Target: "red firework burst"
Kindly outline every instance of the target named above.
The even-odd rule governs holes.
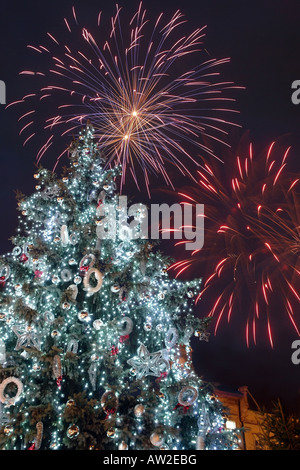
[[[226,160],[226,167],[205,162],[202,170],[198,172],[199,177],[198,186],[180,194],[185,197],[184,204],[205,203],[205,244],[203,250],[194,252],[190,258],[176,263],[171,267],[179,275],[193,266],[197,268],[198,274],[204,275],[204,287],[197,300],[207,297],[210,304],[208,316],[216,318],[215,333],[225,316],[229,322],[233,315],[239,315],[245,322],[246,341],[248,346],[251,338],[256,345],[258,325],[264,323],[271,347],[274,343],[272,325],[280,323],[280,315],[284,310],[299,336],[299,294],[300,268],[299,263],[300,245],[299,175],[287,173],[287,163],[290,147],[284,150],[280,158],[273,157],[277,149],[274,141],[263,156],[254,155],[252,143],[246,156],[234,156]]]

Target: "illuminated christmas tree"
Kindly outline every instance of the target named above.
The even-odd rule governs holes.
[[[120,223],[122,209],[116,186],[121,168],[104,169],[105,161],[93,139],[93,128],[89,123],[69,149],[70,164],[60,179],[51,171],[40,168],[34,176],[37,182],[36,191],[29,197],[19,196],[20,223],[13,241],[13,251],[1,257],[0,334],[0,449],[83,449],[116,450],[171,449],[233,449],[237,444],[236,434],[226,429],[223,406],[215,399],[212,387],[201,380],[193,370],[190,340],[193,335],[206,340],[207,321],[197,319],[193,314],[194,293],[199,290],[200,281],[182,282],[170,278],[167,269],[170,262],[160,252],[156,243],[139,235],[145,216],[144,205],[131,206],[136,225]]]

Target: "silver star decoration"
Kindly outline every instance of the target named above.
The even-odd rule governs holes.
[[[151,375],[152,376],[160,377],[162,371],[169,370],[170,368],[169,362],[166,357],[167,357],[164,350],[159,351],[154,353],[150,353],[145,345],[141,344],[137,351],[137,356],[127,361],[129,365],[130,365],[135,369],[137,378],[140,379],[145,376]]]
[[[45,200],[49,200],[54,198],[58,196],[60,192],[60,188],[55,186],[51,187],[47,187],[41,194],[41,197]]]
[[[199,336],[199,340],[202,341],[204,341],[208,342],[209,340],[210,333],[206,332],[200,332],[198,338]]]
[[[48,219],[45,220],[45,228],[47,231],[47,232],[51,234],[55,232],[59,228],[60,228],[63,223],[62,222],[62,216],[57,210],[55,214],[56,215],[54,215]]]
[[[16,351],[21,349],[30,348],[34,348],[38,350],[40,350],[40,343],[41,341],[39,335],[31,329],[28,329],[22,330],[22,327],[19,327],[16,326],[12,327],[13,332],[17,335],[18,339],[15,348]]]

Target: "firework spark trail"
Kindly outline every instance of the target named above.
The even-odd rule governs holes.
[[[248,157],[234,157],[235,164],[231,165],[233,157],[227,159],[229,175],[225,176],[223,165],[203,163],[204,170],[198,171],[199,178],[198,186],[184,193],[178,193],[185,198],[183,204],[191,204],[204,203],[206,225],[205,232],[206,240],[203,250],[193,252],[190,258],[179,261],[171,266],[177,277],[196,267],[202,277],[205,268],[204,286],[197,300],[208,298],[211,305],[206,316],[216,317],[215,334],[226,314],[228,323],[234,313],[245,321],[246,342],[249,347],[251,338],[256,345],[259,325],[265,324],[265,330],[271,346],[274,346],[274,325],[278,326],[278,310],[284,311],[299,336],[300,268],[300,229],[299,196],[299,177],[285,172],[290,148],[285,151],[282,159],[272,158],[276,148],[274,141],[268,149],[264,158],[253,155],[253,148],[250,143]]]
[[[241,88],[219,79],[219,68],[228,62],[227,58],[219,60],[208,58],[203,47],[205,27],[199,28],[188,34],[184,31],[181,36],[178,32],[186,21],[179,10],[175,12],[169,21],[163,22],[164,14],[160,14],[152,27],[146,16],[146,11],[141,3],[126,28],[121,24],[121,8],[116,4],[116,14],[111,19],[111,28],[108,39],[104,38],[101,13],[95,18],[98,30],[97,39],[88,29],[79,27],[76,12],[73,6],[71,21],[64,17],[64,23],[73,47],[48,32],[47,37],[51,45],[28,46],[35,54],[46,55],[50,63],[49,70],[41,72],[26,70],[20,73],[28,77],[37,78],[46,82],[37,92],[9,105],[22,104],[28,106],[31,101],[37,102],[37,112],[43,105],[55,113],[47,117],[39,130],[40,116],[38,112],[33,124],[27,124],[27,118],[31,120],[35,107],[31,104],[30,109],[22,115],[24,144],[35,135],[44,135],[47,143],[49,130],[63,136],[79,131],[85,121],[91,119],[108,165],[119,164],[123,166],[122,186],[129,170],[138,185],[138,175],[141,171],[149,193],[149,174],[162,175],[166,183],[172,186],[166,165],[175,165],[180,172],[193,178],[193,172],[188,169],[192,165],[199,165],[198,154],[205,154],[218,158],[204,139],[227,144],[226,139],[230,126],[237,126],[228,116],[237,113],[231,106],[235,100],[230,97],[231,90]],[[195,59],[196,66],[181,73],[177,71],[186,68],[185,58],[189,59],[192,55]],[[26,135],[27,127],[37,126],[33,135]],[[82,43],[81,50],[76,47],[80,39]],[[38,162],[43,152],[39,152]],[[54,104],[58,98],[59,104]]]

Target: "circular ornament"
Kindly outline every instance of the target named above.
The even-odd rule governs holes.
[[[57,284],[61,281],[60,280],[58,276],[57,275],[53,275],[52,279],[52,283]]]
[[[60,336],[60,332],[57,330],[53,330],[51,333],[51,337],[54,338],[58,337]]]
[[[103,325],[103,321],[100,319],[96,319],[93,323],[93,328],[98,331],[99,330],[100,330]]]
[[[113,438],[115,435],[115,430],[114,428],[110,428],[109,430],[108,428],[107,435],[107,436]]]
[[[72,278],[72,272],[68,269],[63,269],[61,272],[61,278],[63,282],[69,282]]]
[[[64,302],[62,305],[62,308],[65,310],[69,310],[71,306],[68,302]]]
[[[86,290],[91,294],[93,294],[97,292],[101,289],[103,281],[103,276],[99,270],[95,268],[91,268],[86,274],[83,281],[85,289]],[[93,288],[90,284],[90,280],[92,273],[95,277],[97,282],[95,286]]]
[[[74,279],[74,284],[78,285],[79,284],[83,281],[82,280],[80,276],[75,276]]]
[[[106,414],[114,414],[118,408],[119,402],[118,398],[116,396],[114,391],[110,390],[102,394],[101,401],[101,405]],[[108,405],[109,402],[109,407]]]
[[[117,284],[116,284],[111,287],[111,291],[114,293],[118,293],[120,290],[120,286]]]
[[[69,237],[69,241],[71,244],[71,245],[75,246],[78,242],[79,241],[79,237],[77,233],[75,232],[73,232]]]
[[[176,344],[178,340],[178,332],[176,328],[170,328],[167,333],[165,339],[165,344],[168,349],[172,349]]]
[[[180,405],[185,406],[191,406],[197,400],[198,396],[198,392],[196,388],[192,386],[186,386],[179,392],[178,397],[178,401]]]
[[[147,332],[152,330],[152,326],[151,323],[145,323],[144,326],[144,330]]]
[[[75,406],[75,400],[73,399],[69,399],[66,404],[67,407],[71,407]]]
[[[89,313],[86,311],[82,311],[78,313],[78,318],[79,320],[84,322],[88,322],[90,319]]]
[[[145,409],[144,405],[140,404],[137,404],[134,409],[134,414],[136,417],[140,417],[144,414],[145,410]]]
[[[77,438],[80,432],[79,427],[77,425],[73,424],[72,426],[71,424],[67,430],[67,437],[71,439]]]
[[[155,433],[155,432],[151,434],[150,439],[151,444],[156,447],[161,447],[163,445],[164,441],[163,437],[157,433]]]
[[[68,343],[67,348],[67,352],[72,352],[70,353],[76,354],[78,351],[78,340],[77,340],[73,338],[74,339],[70,339],[70,341]]]
[[[11,271],[9,266],[7,265],[5,265],[0,267],[0,278],[2,282],[4,282],[9,278]]]
[[[119,323],[119,330],[120,336],[126,336],[130,334],[132,332],[133,328],[133,321],[128,317],[123,317],[121,321]]]
[[[5,435],[9,437],[10,436],[13,434],[14,430],[13,426],[9,424],[7,425],[6,425],[3,431]]]
[[[92,254],[88,254],[90,255],[85,255],[81,260],[79,264],[79,269],[82,271],[87,271],[93,267],[95,263],[96,260],[94,255]]]
[[[23,385],[20,379],[19,379],[15,377],[7,377],[0,385],[0,401],[7,406],[11,406],[15,404],[19,399],[22,393],[23,389]],[[14,397],[6,397],[4,393],[6,386],[11,383],[14,383],[17,387],[17,391]]]

